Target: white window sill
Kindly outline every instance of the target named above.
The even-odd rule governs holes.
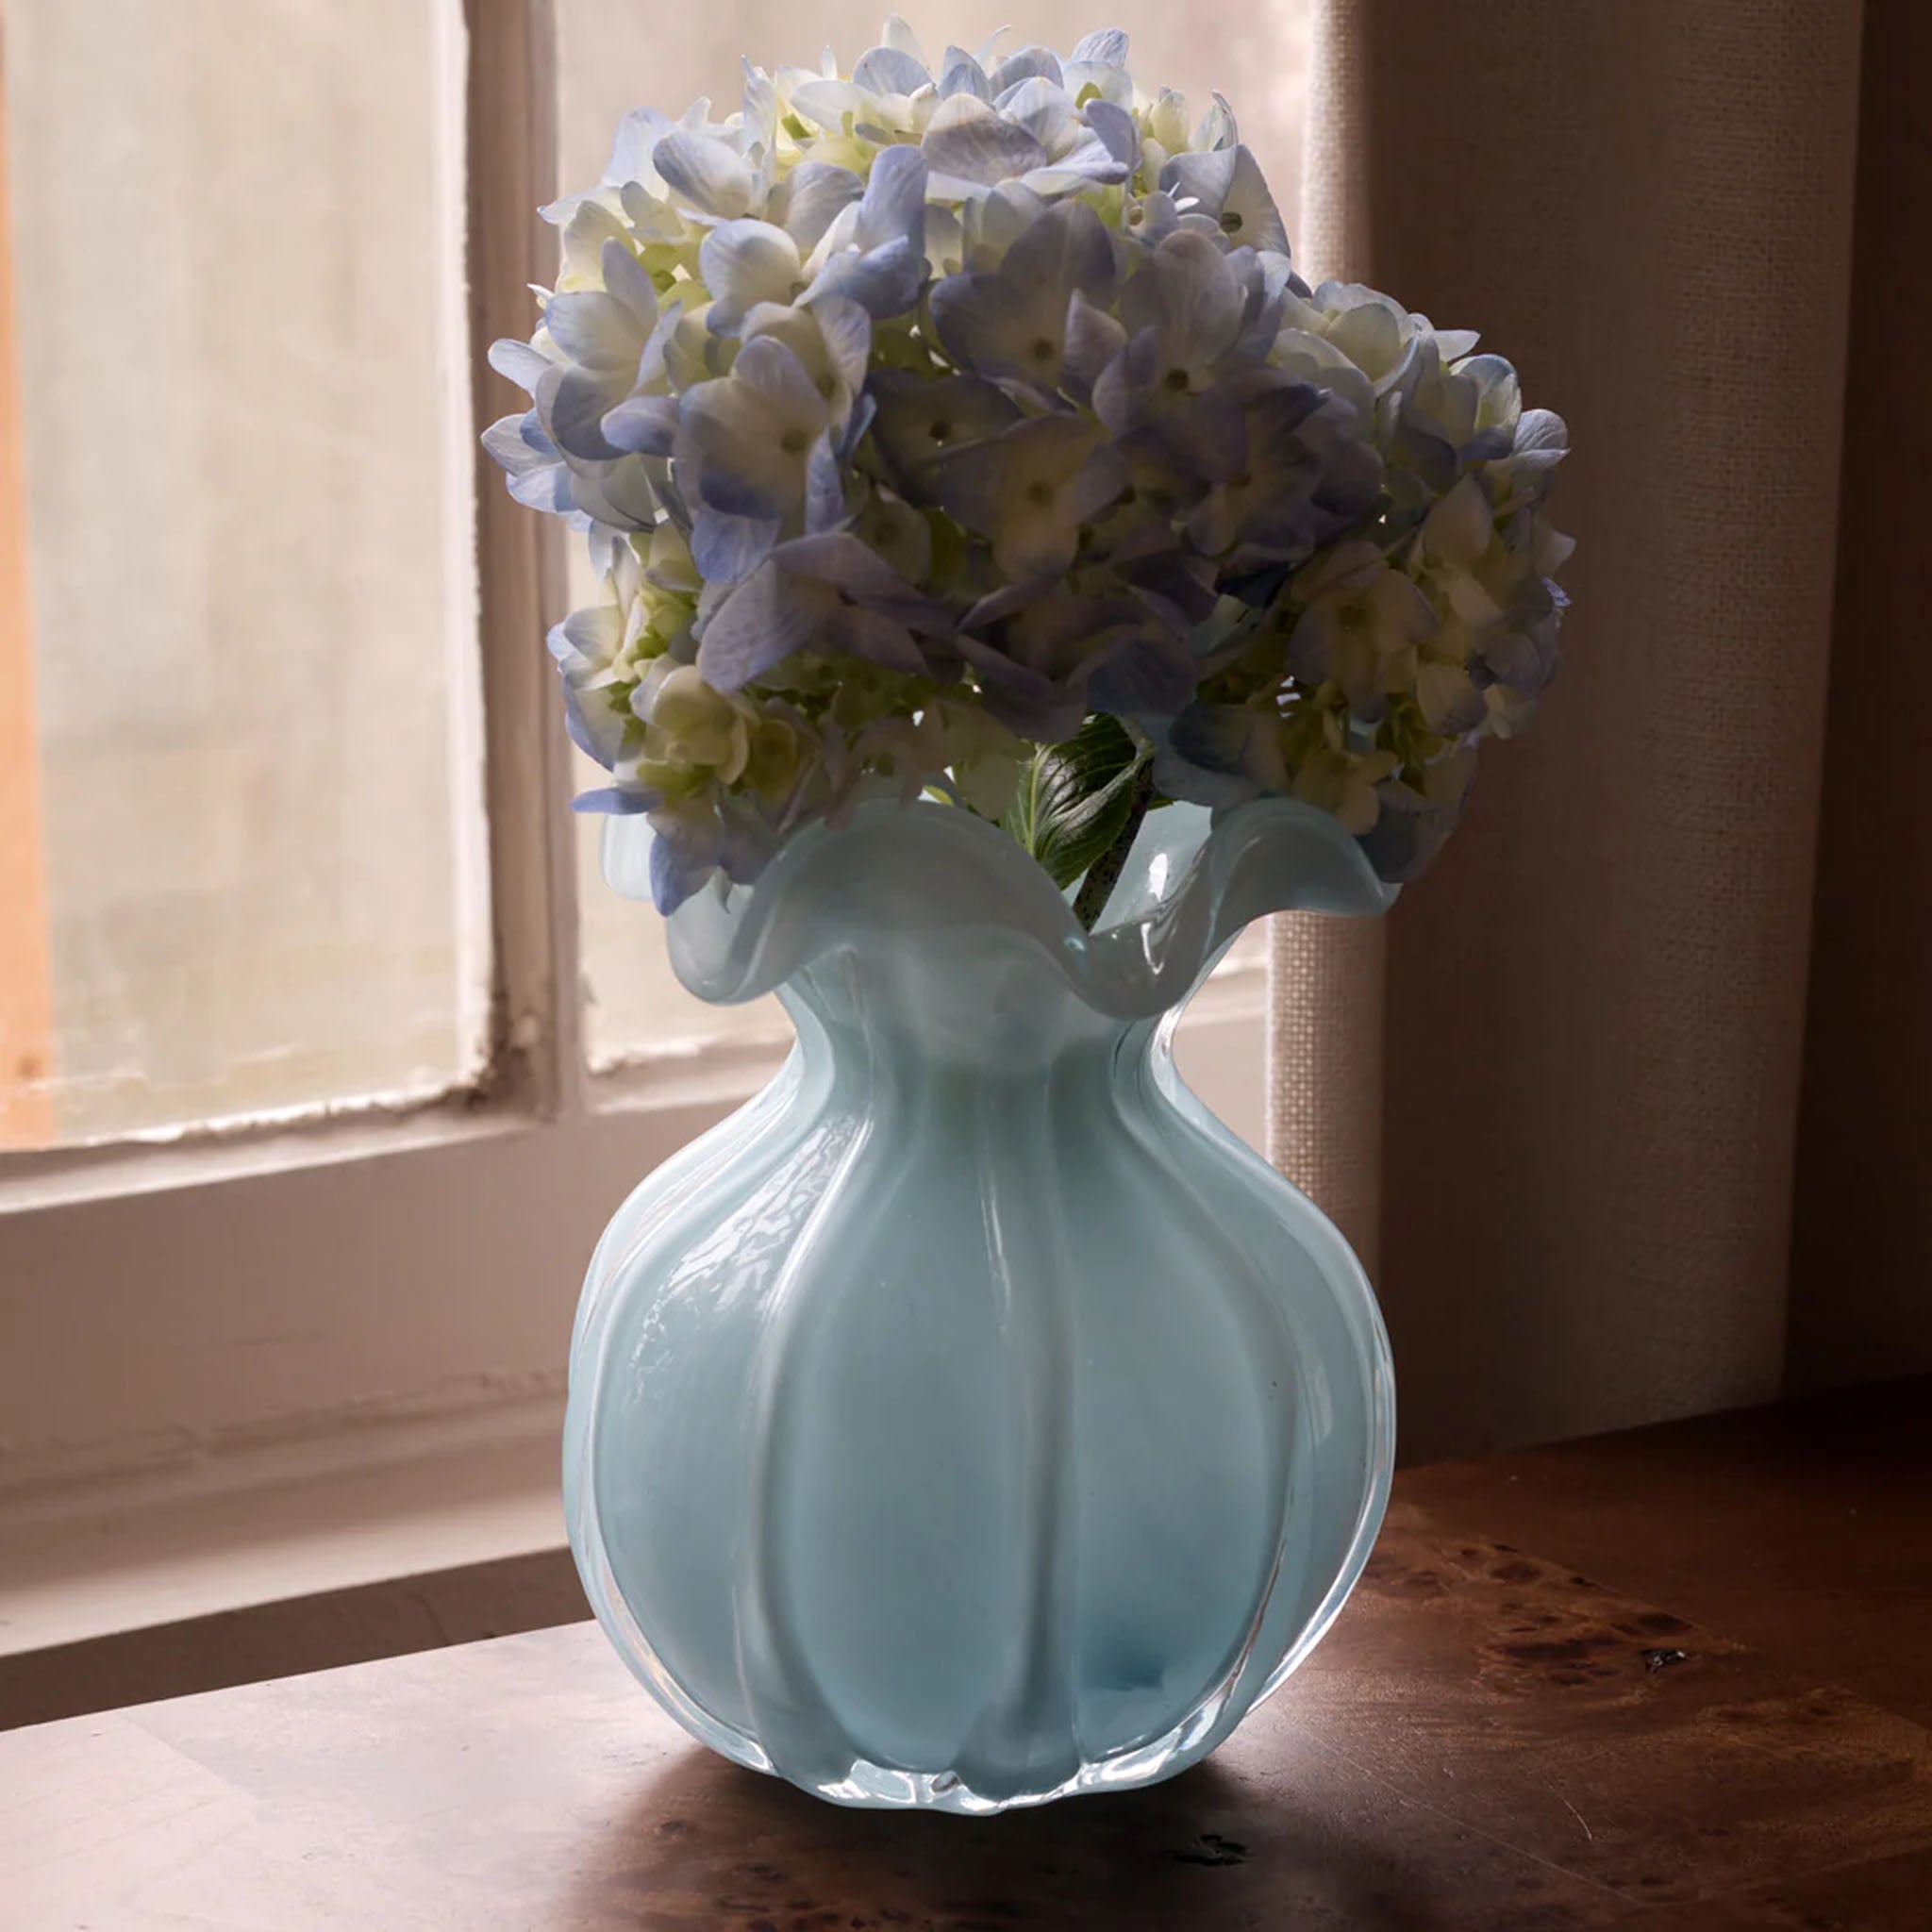
[[[282,1466],[230,1473],[243,1479],[209,1489],[174,1481],[145,1498],[123,1492],[104,1507],[78,1494],[0,1507],[0,1656],[13,1655],[296,1598],[560,1548],[565,1539],[558,1474],[561,1401],[545,1395],[489,1413],[486,1427],[421,1424],[424,1441],[388,1444],[381,1459],[303,1472],[288,1450],[275,1452]]]

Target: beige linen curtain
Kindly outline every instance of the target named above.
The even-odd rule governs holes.
[[[1551,1438],[1767,1398],[1785,1387],[1932,1367],[1931,1241],[1919,1203],[1932,1178],[1932,800],[1921,742],[1932,726],[1927,567],[1932,429],[1924,340],[1932,154],[1915,91],[1932,58],[1932,10],[1909,0],[1318,0],[1303,268],[1382,286],[1445,326],[1478,326],[1574,432],[1553,514],[1578,538],[1565,668],[1531,737],[1487,756],[1459,837],[1386,922],[1278,922],[1270,1091],[1274,1157],[1341,1221],[1377,1280],[1397,1353],[1406,1457]]]

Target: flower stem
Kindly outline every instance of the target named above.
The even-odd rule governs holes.
[[[1115,839],[1090,869],[1074,903],[1074,914],[1083,929],[1091,932],[1107,905],[1121,875],[1152,801],[1154,790],[1153,758],[1143,754],[1134,776],[1128,811]]]

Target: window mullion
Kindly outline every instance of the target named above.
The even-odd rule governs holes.
[[[494,969],[488,1086],[491,1098],[547,1114],[576,1111],[584,1104],[574,845],[566,801],[568,747],[541,641],[547,618],[561,608],[566,594],[562,531],[508,498],[496,467],[478,448],[476,455],[476,534]],[[556,28],[552,0],[462,0],[469,47],[466,118],[470,349],[476,427],[517,407],[517,393],[484,360],[491,341],[530,333],[533,284],[548,284],[557,267],[555,233],[534,212],[556,194],[557,126]]]

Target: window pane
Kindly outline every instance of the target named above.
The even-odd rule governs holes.
[[[689,993],[674,974],[667,953],[662,920],[652,906],[619,897],[602,879],[598,849],[605,822],[601,815],[582,814],[576,820],[586,1056],[593,1071],[658,1058],[684,1058],[712,1045],[752,1045],[788,1041],[793,1029],[774,996],[736,1007],[713,1006]],[[575,759],[577,790],[608,783],[608,774],[578,754]],[[580,564],[574,564],[573,596],[582,602],[593,594],[593,586],[575,579]]]
[[[713,98],[720,115],[735,107],[741,89],[741,56],[762,65],[814,65],[827,42],[846,67],[877,38],[887,8],[878,0],[829,0],[807,12],[768,0],[741,0],[671,14],[629,0],[558,0],[561,183],[566,191],[588,187],[601,176],[616,125],[627,108],[647,104],[675,115],[701,94]],[[1216,89],[1226,93],[1293,229],[1301,175],[1301,138],[1307,78],[1307,0],[1279,0],[1260,8],[1217,0],[1187,7],[1126,0],[1096,11],[1089,0],[1041,0],[1004,42],[1010,49],[1037,41],[1067,49],[1103,20],[1130,33],[1132,71],[1142,88],[1179,87],[1199,112]],[[708,1041],[785,1038],[790,1025],[774,1002],[731,1010],[708,1008],[683,992],[671,973],[652,909],[616,900],[597,874],[598,820],[588,820],[579,837],[588,1046],[593,1065],[691,1049]],[[972,0],[966,5],[901,2],[902,10],[935,60],[950,40],[971,48],[1015,16],[1002,0]],[[595,593],[584,560],[573,558],[573,601],[588,602]],[[586,786],[601,776],[584,760]]]
[[[428,1093],[475,1074],[487,1003],[487,879],[480,793],[460,168],[461,28],[456,0],[4,0],[7,246],[19,411],[0,408],[0,520],[25,529],[25,585],[0,586],[0,747],[24,794],[0,824],[0,881],[30,883],[0,939],[0,1136],[18,1143],[71,1141],[313,1105]]]

